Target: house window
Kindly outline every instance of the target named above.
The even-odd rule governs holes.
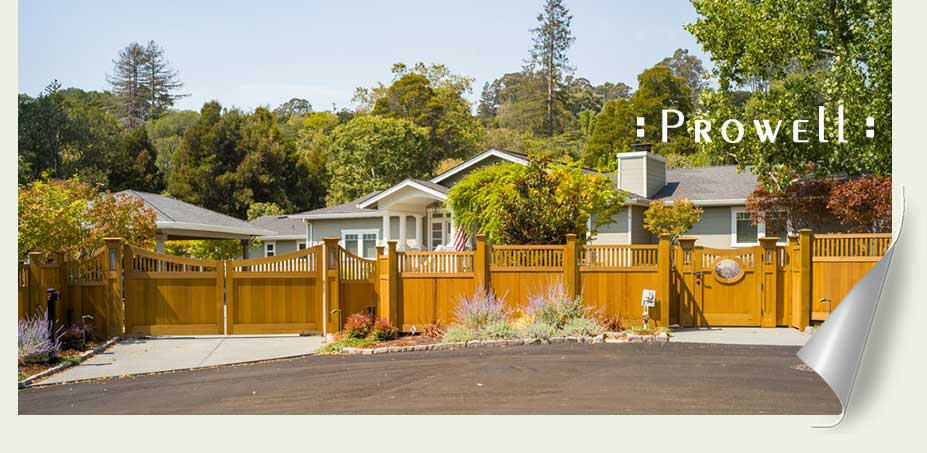
[[[432,222],[431,235],[431,241],[432,249],[436,248],[441,245],[445,244],[445,235],[444,230],[445,222],[439,219]]]
[[[746,245],[758,243],[758,226],[754,224],[750,213],[745,211],[734,211],[733,232],[734,245]]]
[[[378,238],[378,230],[342,230],[342,245],[348,252],[364,258],[371,259],[376,256],[376,245]]]
[[[265,247],[264,251],[265,253],[265,257],[271,257],[275,256],[275,243],[271,242],[267,242],[266,244],[265,242]]]
[[[304,250],[308,247],[307,246],[306,242],[297,242],[297,250]]]
[[[784,218],[784,214],[780,211],[773,212],[767,212],[765,216],[767,221],[762,225],[760,227],[759,237],[777,237],[780,244],[787,243],[788,233],[788,227],[787,222]]]
[[[366,233],[362,235],[362,240],[361,249],[363,253],[359,255],[365,258],[374,258],[376,255],[377,233]]]

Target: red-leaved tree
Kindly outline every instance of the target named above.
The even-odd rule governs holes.
[[[832,189],[837,184],[833,179],[808,176],[794,178],[787,186],[780,189],[768,188],[763,184],[759,184],[746,200],[746,209],[751,213],[754,223],[765,222],[768,236],[772,232],[785,232],[789,226],[794,231],[804,228],[817,229],[819,226],[834,222],[834,218],[827,208]]]
[[[827,207],[851,232],[863,232],[882,233],[891,231],[891,177],[867,177],[847,181],[833,188]]]

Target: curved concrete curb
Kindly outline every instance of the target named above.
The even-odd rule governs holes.
[[[86,382],[99,381],[132,377],[139,377],[183,372],[239,366],[274,362],[318,355],[318,352],[310,352],[312,353],[301,354],[264,359],[212,365],[157,371],[127,374],[112,376],[95,377],[58,382],[46,383],[38,383],[27,386],[31,388],[42,387],[48,387],[60,385],[67,385]]]
[[[67,362],[31,376],[18,382],[18,388],[21,389],[33,386],[33,383],[37,381],[45,378],[64,370],[72,366],[78,365],[86,360],[103,351],[117,342],[121,337],[115,337],[103,343],[103,344],[81,354],[77,362]]]
[[[488,347],[520,346],[525,345],[575,343],[597,344],[612,343],[665,343],[669,341],[669,336],[665,334],[655,335],[641,335],[609,332],[592,337],[552,337],[548,339],[541,339],[537,338],[529,339],[495,340],[473,340],[465,342],[440,343],[406,346],[381,347],[373,348],[356,348],[348,347],[343,349],[340,353],[346,355],[366,355],[390,353],[441,350],[453,350]]]

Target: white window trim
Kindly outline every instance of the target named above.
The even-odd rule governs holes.
[[[297,251],[303,250],[307,248],[308,248],[307,242],[305,241],[297,241],[296,243],[296,247]],[[300,245],[304,246],[302,247],[304,248],[300,249]]]
[[[276,241],[265,241],[264,246],[264,257],[267,257],[276,256]],[[268,253],[273,253],[273,255],[269,255]]]
[[[760,241],[741,243],[737,241],[737,214],[741,213],[745,213],[749,214],[749,210],[732,208],[731,211],[731,247],[745,247],[758,245]],[[757,226],[757,238],[763,237],[765,234],[765,224],[761,221]]]
[[[372,234],[376,235],[376,243],[379,244],[380,237],[380,233],[378,229],[355,229],[353,230],[342,230],[340,245],[347,250],[345,239],[347,234],[356,234],[358,237],[358,241],[357,250],[348,250],[350,253],[363,258],[374,258],[372,257],[363,257],[363,235],[368,234]]]
[[[757,241],[753,242],[741,243],[737,242],[737,213],[745,213],[749,214],[751,212],[744,209],[731,208],[731,247],[746,247],[759,245],[759,238],[766,238],[766,226],[765,222],[758,222],[757,227]],[[778,238],[777,245],[785,245],[789,242],[787,237]],[[786,236],[791,233],[791,228],[787,226],[787,232]]]

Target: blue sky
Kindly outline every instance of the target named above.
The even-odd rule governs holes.
[[[156,40],[166,51],[167,57],[185,85],[183,92],[192,95],[179,101],[178,108],[197,109],[206,101],[214,99],[249,110],[259,105],[275,106],[293,97],[307,98],[318,111],[348,105],[356,87],[390,81],[393,62],[445,63],[453,72],[476,78],[471,99],[476,100],[483,83],[520,69],[531,45],[529,29],[535,26],[541,0],[452,1],[395,0],[390,2],[314,1],[159,1],[154,11],[146,3],[106,1],[85,2],[28,0],[19,5],[19,91],[36,95],[53,78],[65,85],[91,90],[106,89],[106,79],[118,50],[133,41]],[[565,0],[573,15],[573,33],[577,40],[568,54],[577,74],[595,83],[622,81],[635,87],[637,74],[682,46],[709,63],[708,57],[682,25],[697,19],[689,0],[668,0],[640,2],[620,1]]]

